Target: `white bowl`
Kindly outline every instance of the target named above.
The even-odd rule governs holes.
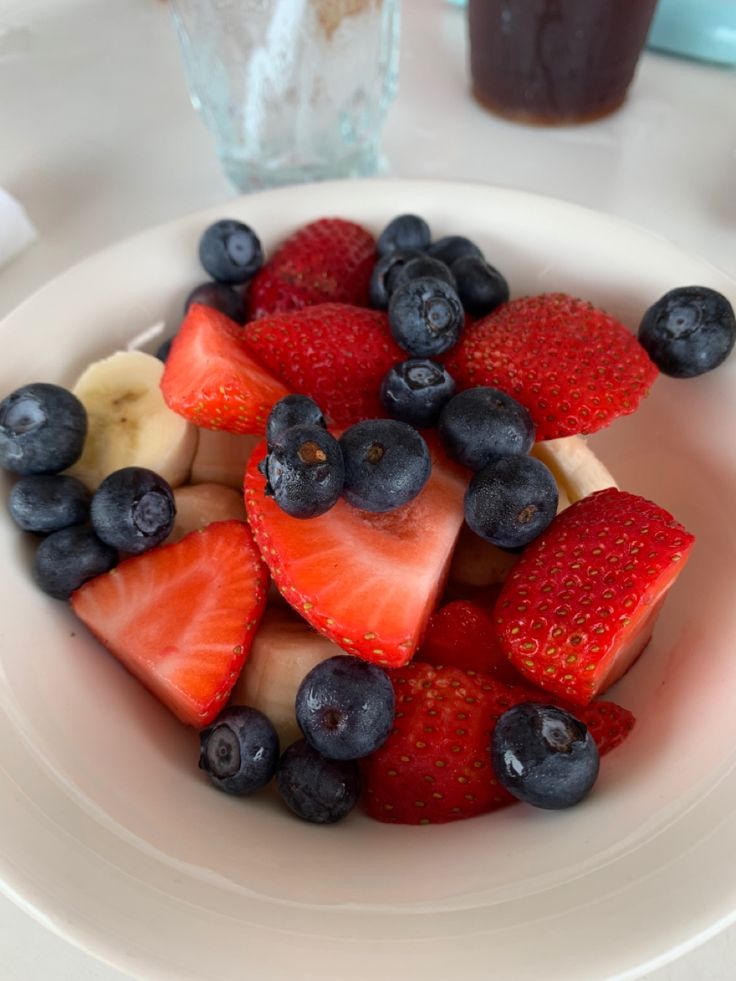
[[[5,890],[52,929],[125,971],[148,978],[323,979],[328,970],[353,981],[378,977],[439,979],[629,977],[686,949],[735,917],[736,875],[731,860],[736,829],[736,602],[736,451],[736,356],[714,373],[688,382],[661,378],[641,410],[594,437],[593,445],[624,487],[652,498],[672,511],[698,538],[692,558],[669,599],[649,650],[611,695],[636,713],[639,722],[628,742],[605,760],[596,790],[584,804],[566,813],[539,812],[521,805],[469,821],[427,828],[387,827],[355,814],[334,828],[300,824],[270,797],[239,801],[214,792],[196,767],[197,740],[95,643],[65,605],[43,596],[29,579],[29,543],[8,520],[0,520],[0,868]],[[145,233],[92,257],[51,283],[7,318],[1,328],[0,394],[31,380],[71,382],[86,363],[123,345],[145,326],[164,317],[174,329],[188,288],[203,278],[196,259],[198,235],[209,222],[226,214],[247,220],[270,246],[303,221],[325,215],[346,215],[378,230],[395,213],[413,211],[427,216],[436,235],[454,232],[471,236],[506,274],[515,294],[561,289],[591,299],[635,327],[646,306],[672,286],[701,283],[736,297],[736,284],[712,267],[635,226],[575,206],[507,190],[447,183],[387,181],[315,185],[254,195]]]

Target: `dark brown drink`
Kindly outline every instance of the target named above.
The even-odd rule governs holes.
[[[595,119],[614,110],[623,102],[645,40],[657,0],[469,0],[470,53],[473,94],[480,103],[492,111],[518,120],[543,124],[581,122]]]

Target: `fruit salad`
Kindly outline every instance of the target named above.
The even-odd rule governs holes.
[[[273,781],[285,806],[304,821],[330,824],[359,807],[381,822],[421,825],[471,818],[518,801],[547,810],[576,806],[593,791],[603,756],[624,742],[636,722],[627,708],[602,697],[644,652],[667,594],[688,560],[695,538],[657,503],[620,489],[584,438],[636,409],[661,373],[684,379],[721,365],[736,342],[736,318],[726,298],[703,286],[676,287],[643,311],[637,334],[582,298],[555,293],[521,297],[477,245],[459,233],[436,239],[422,216],[406,214],[394,218],[376,236],[347,217],[328,217],[298,228],[267,257],[255,230],[234,219],[219,220],[202,233],[198,255],[208,277],[186,297],[183,320],[155,353],[119,350],[88,366],[70,390],[42,381],[23,386],[0,401],[0,465],[17,477],[9,498],[10,519],[37,541],[32,575],[44,593],[66,603],[99,641],[180,721],[199,730],[201,778],[223,793],[248,797]]]

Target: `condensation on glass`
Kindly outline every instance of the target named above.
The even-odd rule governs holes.
[[[381,128],[398,82],[399,0],[173,0],[173,13],[191,99],[215,141],[226,175],[241,190],[318,179],[374,173],[379,157]]]

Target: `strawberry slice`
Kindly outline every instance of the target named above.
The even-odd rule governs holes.
[[[463,520],[463,499],[466,475],[434,446],[432,475],[418,496],[405,506],[380,515],[358,510],[341,499],[327,514],[306,521],[287,516],[264,491],[265,481],[257,468],[266,451],[263,445],[253,451],[246,471],[245,488],[246,511],[256,540],[274,580],[288,602],[316,628],[345,651],[384,666],[400,666],[413,656],[443,585],[456,538]]]
[[[496,638],[496,623],[492,606],[466,600],[456,600],[443,606],[430,617],[425,637],[415,660],[439,666],[453,666],[464,670],[488,674],[496,680],[509,684],[518,684],[523,681],[518,672],[510,663]]]
[[[288,389],[255,361],[243,343],[243,328],[218,311],[195,303],[190,308],[172,345],[161,381],[162,392],[168,407],[199,427],[244,434],[264,432],[266,419],[273,404],[288,393]]]
[[[391,673],[396,697],[395,728],[380,749],[362,761],[365,808],[370,816],[386,823],[417,824],[442,823],[474,816],[516,801],[498,782],[492,771],[489,748],[496,721],[508,709],[524,701],[557,702],[539,691],[533,692],[519,686],[507,686],[485,675],[415,662]],[[599,702],[586,708],[573,710],[575,716],[588,725],[602,755],[619,745],[633,728],[634,716],[613,702]]]
[[[607,425],[617,417],[634,411],[657,377],[658,370],[636,338],[620,322],[586,302],[561,293],[551,293],[511,300],[466,330],[459,343],[446,358],[446,365],[459,387],[490,386],[500,388],[525,405],[534,420],[538,440],[591,433]]]
[[[386,416],[379,399],[379,388],[384,375],[397,362],[407,357],[391,337],[385,312],[334,303],[325,303],[293,312],[264,318],[246,326],[245,343],[255,357],[295,392],[310,396],[335,425],[344,426],[368,418]]]
[[[247,296],[250,320],[329,301],[367,306],[369,281],[376,258],[375,242],[371,233],[356,223],[339,218],[324,218],[308,224],[299,229],[284,242],[251,281]]]
[[[246,523],[233,520],[213,523],[203,530],[193,532],[175,544],[158,547],[121,563],[118,567],[87,582],[71,595],[73,610],[103,645],[183,722],[197,727],[208,725],[222,709],[246,659],[266,601],[267,574]]]
[[[643,650],[650,637],[666,593],[686,564],[695,538],[665,510],[637,495],[611,488],[589,495],[563,511],[527,549],[506,580],[495,609],[500,643],[509,658],[524,676],[543,689],[583,705],[618,680]]]
[[[615,703],[607,700],[597,700],[584,707],[566,705],[563,701],[554,700],[555,704],[567,709],[571,714],[585,723],[596,742],[600,755],[603,756],[623,743],[635,725],[635,717],[631,712]],[[529,700],[550,701],[544,694],[537,693],[535,698],[530,696]]]

